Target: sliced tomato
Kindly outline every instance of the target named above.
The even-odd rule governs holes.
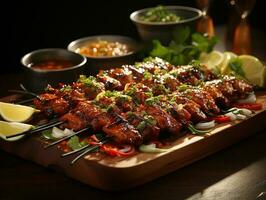
[[[101,150],[109,155],[114,156],[130,156],[136,153],[136,151],[134,147],[135,146],[129,145],[118,145],[108,144],[104,144],[100,146]]]
[[[239,108],[243,108],[251,110],[262,110],[263,106],[261,103],[237,103],[232,106]]]
[[[229,116],[220,115],[212,118],[214,119],[212,120],[215,120],[215,122],[220,123],[224,123],[232,121],[231,120]]]

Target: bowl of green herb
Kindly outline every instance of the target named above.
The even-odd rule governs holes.
[[[202,12],[196,8],[180,6],[156,6],[158,7],[148,8],[144,9],[133,12],[130,16],[131,21],[135,24],[142,40],[146,42],[156,39],[160,41],[165,44],[171,40],[173,31],[183,26],[189,26],[193,29],[195,26],[195,22],[202,16]]]

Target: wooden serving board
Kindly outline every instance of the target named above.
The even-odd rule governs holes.
[[[257,94],[258,102],[263,103],[264,109],[258,112],[251,117],[243,121],[227,123],[217,126],[211,133],[204,137],[191,135],[186,135],[176,140],[166,152],[157,154],[138,153],[137,155],[128,158],[120,157],[111,157],[100,154],[90,154],[81,159],[73,166],[68,163],[75,157],[73,156],[62,158],[61,156],[62,152],[55,146],[47,149],[42,148],[47,142],[40,139],[39,133],[16,142],[7,142],[0,139],[0,147],[6,151],[37,163],[43,166],[52,168],[62,172],[68,176],[97,188],[110,191],[120,190],[136,186],[147,182],[171,172],[220,150],[265,128],[266,128],[266,92],[261,92]]]

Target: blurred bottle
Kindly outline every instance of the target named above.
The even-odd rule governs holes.
[[[202,11],[203,16],[198,21],[196,26],[196,30],[201,33],[206,34],[210,37],[214,36],[215,34],[214,26],[213,21],[213,19],[208,15],[208,11],[210,6],[211,0],[196,0],[197,5]]]
[[[252,50],[251,39],[251,30],[250,26],[246,20],[241,20],[241,21],[236,27],[234,31],[232,47],[232,51],[237,54],[239,55],[244,54],[251,54]]]
[[[229,5],[233,8],[229,19],[229,23],[227,29],[227,36],[226,34],[227,42],[227,48],[231,50],[235,53],[240,55],[241,54],[251,54],[252,50],[251,33],[251,28],[248,22],[247,18],[254,6],[256,2],[256,0],[228,0]]]

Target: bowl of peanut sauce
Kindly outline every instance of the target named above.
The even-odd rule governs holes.
[[[72,42],[68,46],[68,50],[77,53],[81,55],[86,56],[87,62],[85,71],[87,74],[94,75],[100,70],[108,69],[112,67],[118,67],[125,64],[133,64],[135,61],[140,48],[139,44],[135,40],[131,38],[126,36],[114,35],[101,35],[97,36],[91,36],[78,39]]]

